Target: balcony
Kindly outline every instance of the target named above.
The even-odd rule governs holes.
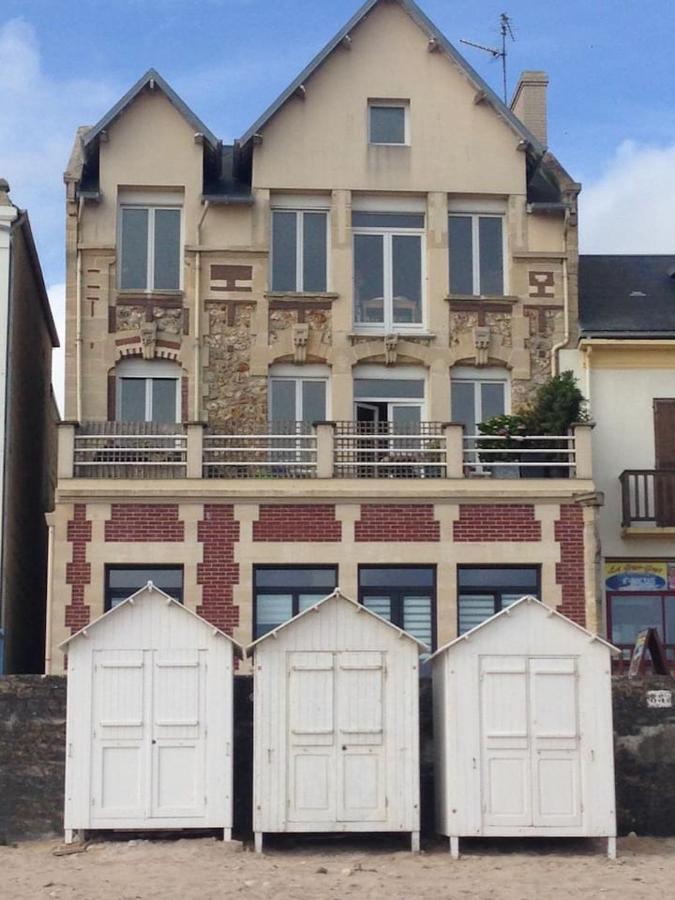
[[[494,479],[503,482],[515,479],[591,480],[590,426],[578,424],[568,436],[501,438],[496,436],[464,435],[462,424],[435,422],[408,424],[341,421],[337,422],[275,422],[258,430],[214,429],[198,423],[171,425],[108,422],[60,424],[59,479],[152,480],[204,479],[213,482],[223,481],[336,479],[349,480],[411,480],[437,482],[441,480]]]
[[[675,529],[675,470],[626,470],[620,474],[622,501],[622,528],[633,534],[646,535],[650,532],[664,535],[663,529]]]

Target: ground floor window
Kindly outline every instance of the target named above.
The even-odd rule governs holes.
[[[108,565],[105,569],[105,593],[104,604],[105,612],[113,608],[146,585],[149,581],[179,602],[183,603],[183,566]]]
[[[436,600],[436,571],[434,566],[376,566],[364,565],[359,567],[359,601],[367,608],[381,616],[407,632],[433,649],[436,644],[435,610]]]
[[[607,601],[607,628],[609,639],[620,648],[625,659],[630,658],[638,634],[648,628],[655,628],[666,649],[666,655],[671,660],[675,659],[675,560],[620,560],[605,562],[605,586]]]
[[[257,639],[330,594],[337,587],[337,566],[330,565],[320,566],[285,566],[281,567],[265,566],[254,566],[253,638]]]
[[[540,597],[540,566],[517,567],[513,566],[459,566],[458,571],[458,634],[464,634],[498,612],[512,604],[525,595]]]

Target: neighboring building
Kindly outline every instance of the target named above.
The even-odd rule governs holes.
[[[606,627],[609,638],[629,656],[639,631],[649,626],[658,628],[670,659],[675,661],[675,256],[590,255],[580,257],[581,380],[596,424],[593,434],[593,452],[597,486],[606,496],[599,518],[601,551],[603,560]]]
[[[55,480],[56,429],[58,415],[51,388],[52,349],[59,344],[27,213],[11,203],[7,181],[0,181],[0,674],[42,672],[45,628],[48,535],[45,514],[53,508]]]
[[[65,177],[67,189],[66,420],[61,431],[53,561],[50,668],[58,672],[65,662],[57,644],[149,579],[178,598],[201,597],[196,612],[247,643],[338,587],[435,647],[525,594],[534,594],[591,629],[597,626],[595,504],[587,429],[564,441],[568,478],[517,478],[537,468],[478,459],[473,436],[478,421],[516,406],[556,370],[558,349],[577,345],[577,195],[580,188],[546,149],[546,75],[530,71],[520,80],[512,109],[505,106],[411,0],[370,0],[234,145],[225,147],[152,69],[94,127],[80,129]]]

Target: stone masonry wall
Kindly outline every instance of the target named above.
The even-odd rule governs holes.
[[[24,675],[0,677],[0,844],[22,837],[33,837],[61,831],[63,819],[65,752],[66,678],[57,676]]]

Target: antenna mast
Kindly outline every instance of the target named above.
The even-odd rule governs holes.
[[[507,13],[501,13],[500,18],[501,50],[464,39],[460,39],[461,43],[468,45],[488,53],[495,59],[501,59],[502,63],[502,74],[504,102],[507,103],[507,36],[514,42],[515,38],[511,24],[511,20]]]

